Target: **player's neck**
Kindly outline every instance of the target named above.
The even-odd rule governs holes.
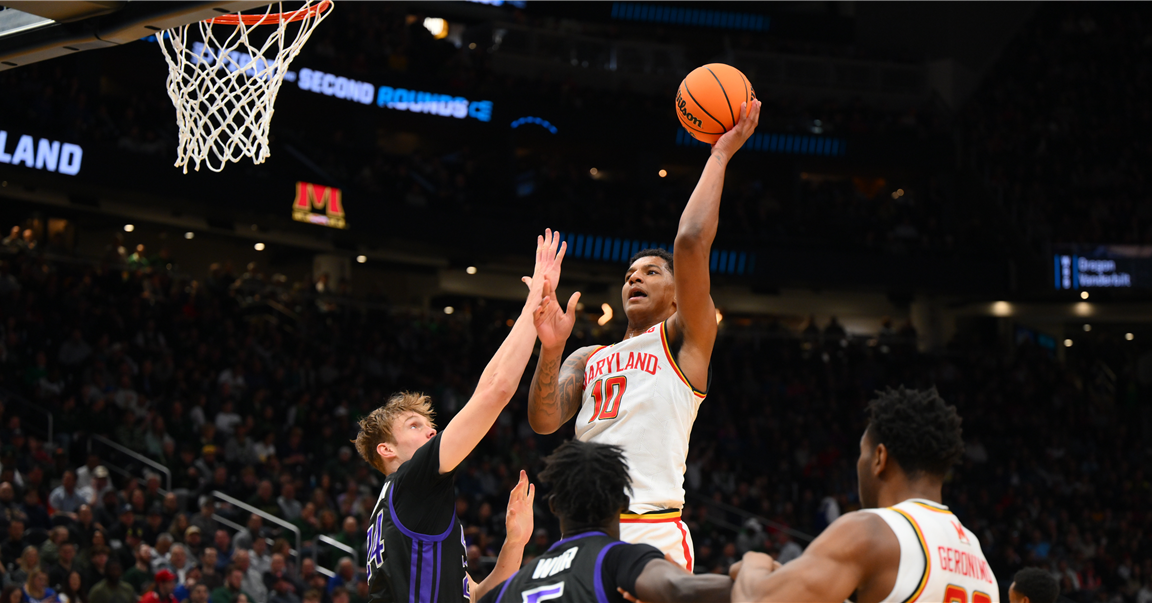
[[[648,331],[652,327],[658,325],[671,317],[671,312],[668,315],[651,319],[645,318],[634,322],[630,318],[623,340],[627,340],[633,337],[641,335]]]
[[[942,496],[942,481],[926,478],[913,480],[903,480],[899,483],[895,483],[878,493],[877,503],[880,508],[891,507],[910,499],[923,499],[943,505]]]

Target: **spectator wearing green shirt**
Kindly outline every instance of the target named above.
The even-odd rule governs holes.
[[[136,593],[141,594],[145,592],[144,586],[152,580],[153,576],[150,563],[152,558],[151,549],[148,545],[142,543],[136,549],[136,562],[133,567],[124,572],[122,580],[130,585],[134,589]]]
[[[290,522],[297,527],[301,533],[301,540],[305,543],[309,543],[315,540],[318,533],[319,525],[316,515],[316,507],[314,503],[309,502],[302,507],[300,516]]]
[[[210,598],[212,603],[237,603],[237,599],[242,593],[247,598],[249,602],[257,603],[253,596],[245,592],[241,589],[241,585],[244,579],[244,572],[234,566],[230,566],[227,570],[227,576],[224,585],[212,591]]]
[[[341,543],[354,549],[357,554],[357,559],[366,559],[365,539],[355,516],[349,515],[343,520],[341,532],[335,535],[334,539]]]
[[[132,586],[121,580],[122,574],[122,567],[119,561],[115,559],[110,559],[105,566],[105,578],[93,586],[88,597],[90,603],[135,603],[139,600],[137,594]]]

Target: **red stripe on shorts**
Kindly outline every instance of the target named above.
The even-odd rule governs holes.
[[[693,560],[691,551],[687,541],[687,534],[683,522],[677,519],[676,524],[682,535],[682,543],[683,551],[687,564],[687,569],[690,573],[693,572]]]

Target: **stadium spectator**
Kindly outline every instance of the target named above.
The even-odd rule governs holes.
[[[198,567],[200,571],[200,581],[205,584],[209,585],[210,590],[214,591],[215,589],[219,588],[224,584],[226,577],[224,572],[217,569],[218,554],[215,548],[208,547],[203,550]]]
[[[155,554],[162,556],[167,554],[170,546],[174,542],[174,538],[168,531],[166,526],[163,521],[163,512],[161,507],[157,504],[152,506],[149,510],[143,528],[143,533],[142,540],[156,549]]]
[[[23,588],[23,603],[58,603],[57,592],[48,585],[48,576],[38,566],[29,571],[28,575]]]
[[[49,584],[58,590],[63,590],[68,583],[71,574],[79,572],[80,566],[76,561],[76,544],[66,541],[59,545],[59,550],[56,561],[50,565],[48,570]]]
[[[210,600],[210,592],[208,586],[201,582],[191,587],[188,600],[192,603],[208,603]]]
[[[281,576],[273,579],[269,590],[271,595],[268,603],[300,603],[301,599],[297,596],[295,586],[285,577]]]
[[[47,509],[42,502],[41,495],[37,487],[29,485],[24,493],[23,500],[22,510],[28,529],[44,530],[47,531],[52,527],[51,520]],[[38,466],[34,470],[29,472],[30,476],[41,471]]]
[[[291,483],[287,483],[282,486],[280,495],[277,499],[278,513],[279,516],[289,521],[293,521],[300,517],[302,512],[303,507],[300,502],[295,496],[295,486]]]
[[[145,591],[145,586],[153,577],[154,573],[152,569],[151,563],[153,555],[151,547],[146,544],[141,543],[135,549],[135,562],[133,566],[123,573],[121,580],[125,583],[129,584],[137,593],[142,595]]]
[[[63,526],[56,526],[49,531],[48,538],[40,545],[39,549],[42,567],[50,567],[58,561],[59,557],[60,547],[68,540],[69,536],[68,530]]]
[[[136,590],[130,585],[121,580],[121,565],[118,560],[112,559],[107,562],[106,577],[94,585],[88,595],[89,603],[137,603],[138,597]]]
[[[241,590],[254,596],[254,603],[264,603],[267,599],[268,591],[264,584],[262,572],[252,566],[249,551],[244,549],[237,549],[234,555],[233,560],[234,567],[244,575],[241,584]]]
[[[200,505],[200,512],[190,520],[191,526],[197,528],[198,533],[202,534],[215,534],[217,530],[217,522],[213,517],[216,507],[215,503],[210,497],[204,497]]]
[[[246,525],[246,527],[236,532],[232,539],[233,545],[238,549],[250,550],[255,540],[264,538],[263,521],[262,517],[254,513],[249,515]],[[271,483],[266,481],[261,484],[267,484],[269,489],[271,488]]]
[[[69,470],[63,473],[61,485],[53,490],[49,498],[49,502],[55,512],[68,514],[73,516],[78,511],[80,506],[89,502],[84,492],[78,491],[76,483],[76,474]]]
[[[274,599],[277,592],[282,596],[290,594],[298,599],[298,593],[302,591],[302,585],[294,580],[291,573],[288,569],[285,559],[282,554],[277,553],[272,555],[270,567],[263,575],[262,579],[266,589],[271,593]],[[284,582],[283,586],[278,584]]]
[[[260,537],[253,541],[252,548],[248,551],[251,564],[254,569],[262,575],[270,569],[271,565],[271,554],[268,543],[268,539],[264,537]]]
[[[330,596],[334,589],[338,588],[349,589],[354,589],[357,572],[356,568],[351,557],[341,557],[338,562],[336,574],[328,580],[327,587],[327,592]]]
[[[200,528],[194,525],[185,528],[184,537],[184,543],[188,548],[189,553],[192,558],[199,558],[205,551],[202,541]]]
[[[111,558],[110,550],[106,546],[95,544],[86,551],[87,559],[85,564],[86,570],[84,574],[84,589],[89,590],[97,584],[107,578],[108,564]]]
[[[232,563],[232,560],[235,553],[233,546],[231,537],[228,532],[223,529],[217,529],[215,534],[213,543],[215,552],[217,558],[216,567],[218,571],[222,570]]]
[[[163,568],[154,575],[154,587],[146,592],[140,599],[140,603],[178,603],[178,599],[173,595],[176,584],[176,576],[171,572]]]
[[[28,545],[23,550],[21,555],[15,562],[10,565],[8,570],[4,575],[4,581],[6,585],[13,586],[21,586],[26,582],[33,571],[39,571],[40,567],[40,558],[38,549],[34,546]]]
[[[238,598],[242,596],[246,597],[251,602],[255,603],[253,597],[242,590],[242,585],[245,578],[245,572],[235,567],[229,567],[226,571],[227,578],[224,585],[212,591],[210,598],[213,603],[239,603]]]
[[[69,574],[64,582],[56,588],[58,592],[58,597],[61,603],[88,603],[88,589],[84,588],[82,575],[78,571],[74,571]]]

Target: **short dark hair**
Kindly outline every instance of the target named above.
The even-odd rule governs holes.
[[[1013,579],[1015,590],[1020,594],[1027,597],[1031,603],[1055,603],[1059,595],[1059,585],[1055,577],[1048,572],[1038,568],[1032,567],[1022,569],[1016,573]]]
[[[550,498],[554,511],[572,523],[586,525],[600,525],[617,515],[627,507],[632,490],[626,460],[620,446],[571,440],[558,447],[554,453],[545,459],[546,468],[539,474],[540,480],[551,485]]]
[[[674,273],[673,262],[673,254],[666,250],[659,248],[648,248],[640,251],[633,255],[629,261],[629,267],[639,259],[645,257],[658,257],[664,260],[667,264],[669,272]]]
[[[963,455],[965,447],[962,437],[961,420],[954,406],[944,403],[935,388],[925,390],[907,389],[901,386],[881,392],[868,404],[869,426],[875,444],[884,444],[892,457],[911,478],[924,472],[941,478]]]

